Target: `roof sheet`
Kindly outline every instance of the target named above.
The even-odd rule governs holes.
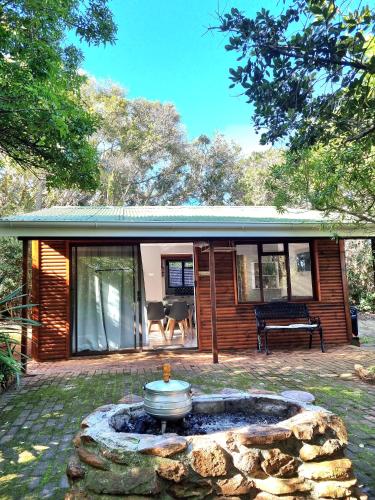
[[[275,223],[296,224],[319,224],[330,221],[320,212],[300,209],[289,209],[282,213],[278,212],[275,207],[269,206],[139,206],[129,207],[107,206],[56,206],[37,211],[4,217],[0,221],[18,222],[49,223],[53,222],[116,223],[128,224],[160,222],[169,223],[218,223],[223,222],[237,224]]]

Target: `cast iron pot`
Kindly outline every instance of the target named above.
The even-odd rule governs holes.
[[[185,381],[169,379],[170,371],[170,367],[163,367],[163,380],[158,380],[145,384],[144,389],[144,410],[150,415],[162,421],[181,420],[192,410],[191,385]]]

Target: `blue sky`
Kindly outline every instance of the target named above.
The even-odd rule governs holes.
[[[226,41],[222,34],[215,32],[207,32],[207,27],[218,23],[215,13],[219,10],[225,13],[232,5],[252,15],[261,7],[267,8],[272,3],[268,0],[263,0],[261,6],[257,1],[243,0],[235,1],[219,0],[112,0],[110,4],[118,29],[117,41],[114,46],[100,47],[82,46],[85,57],[83,68],[98,79],[110,79],[120,84],[127,89],[129,98],[144,97],[148,99],[174,103],[191,139],[203,133],[210,136],[217,132],[221,132],[240,143],[245,150],[260,149],[257,145],[258,139],[251,126],[251,106],[245,102],[245,97],[238,97],[239,89],[229,89],[228,69],[232,65],[236,65],[235,54],[224,50]]]

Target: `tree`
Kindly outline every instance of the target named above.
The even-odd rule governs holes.
[[[38,180],[35,176],[26,173],[19,168],[8,164],[3,166],[0,170],[0,217],[16,213],[22,211],[30,211],[35,209],[35,199],[38,187]]]
[[[199,136],[189,147],[188,161],[191,169],[190,184],[190,198],[199,203],[205,205],[209,205],[238,204],[242,196],[241,188],[239,182],[242,174],[241,165],[241,148],[233,142],[227,141],[223,135],[218,134],[212,140],[204,135]]]
[[[106,0],[89,0],[85,3],[79,0],[45,0],[41,1],[11,0],[0,2],[0,167],[11,161],[22,169],[39,174],[44,171],[47,186],[78,186],[88,189],[95,188],[98,180],[97,152],[88,139],[94,132],[97,125],[97,118],[83,107],[80,89],[86,78],[78,71],[82,60],[82,54],[76,46],[66,44],[66,32],[70,31],[89,44],[113,43],[116,29]]]
[[[248,205],[272,205],[274,201],[274,194],[273,189],[269,187],[270,174],[273,167],[278,166],[284,163],[284,152],[279,149],[271,148],[267,151],[255,152],[243,159],[242,163],[243,175],[241,179],[241,192],[244,194],[241,200],[241,204]]]
[[[243,65],[230,70],[232,82],[242,86],[249,101],[255,105],[254,119],[257,129],[268,129],[262,136],[262,143],[274,143],[283,138],[288,138],[292,148],[306,147],[318,143],[328,144],[332,140],[350,141],[365,140],[369,147],[373,144],[375,133],[374,112],[375,98],[373,86],[375,71],[375,44],[372,30],[375,22],[375,12],[367,5],[349,12],[345,3],[340,6],[332,0],[291,0],[280,14],[272,15],[269,10],[261,9],[254,19],[248,19],[236,8],[222,18],[220,30],[231,34],[226,49],[238,51]]]
[[[345,216],[349,214],[354,220],[373,221],[375,201],[373,188],[375,181],[374,155],[375,137],[375,45],[373,31],[375,13],[367,5],[350,11],[345,3],[338,5],[332,0],[290,0],[281,13],[274,15],[263,9],[251,20],[235,8],[221,18],[220,31],[231,34],[226,49],[239,52],[240,66],[230,70],[233,85],[241,85],[250,103],[254,104],[254,122],[257,129],[263,131],[260,142],[273,144],[285,141],[290,149],[285,166],[276,167],[274,186],[277,204],[281,207],[296,200],[327,212],[337,211]]]
[[[359,307],[361,311],[375,311],[375,292],[374,273],[371,240],[348,240],[345,245],[346,263],[348,277],[350,300]]]
[[[299,206],[313,207],[326,213],[336,212],[344,218],[359,222],[375,224],[375,166],[373,158],[375,153],[375,147],[370,154],[364,153],[362,144],[355,143],[341,149],[328,146],[316,146],[296,152],[291,151],[286,154],[286,161],[273,167],[267,182],[268,189],[274,193],[274,202],[276,206],[281,207],[292,204]]]
[[[236,183],[240,173],[240,148],[219,135],[211,139],[204,135],[193,141],[189,141],[176,109],[172,104],[142,99],[128,100],[125,95],[124,89],[112,83],[97,84],[93,79],[84,91],[86,104],[90,110],[100,115],[100,125],[91,140],[98,152],[101,168],[99,188],[94,192],[87,192],[76,190],[53,190],[44,199],[46,203],[72,204],[149,205],[181,204],[191,201],[206,204],[215,204],[228,203],[238,195]]]
[[[50,194],[50,203],[62,196],[63,204],[74,204],[134,205],[180,203],[186,200],[184,182],[186,171],[186,137],[177,112],[172,104],[142,99],[128,100],[125,95],[124,89],[110,82],[101,84],[92,79],[84,90],[85,102],[88,109],[100,117],[100,125],[90,140],[97,151],[100,164],[100,182],[97,190],[93,192],[70,190],[66,191],[56,190]]]
[[[22,243],[15,238],[11,237],[0,237],[0,297],[5,296],[21,285],[22,277]]]

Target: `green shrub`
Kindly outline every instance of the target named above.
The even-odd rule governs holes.
[[[375,312],[375,292],[367,292],[361,296],[358,306],[359,310],[365,312]]]
[[[375,312],[375,289],[373,265],[372,259],[371,240],[348,240],[346,243],[346,262],[349,290],[349,296],[351,303],[355,304],[361,312]]]
[[[22,243],[15,238],[11,237],[0,237],[0,297],[8,295],[22,284]]]
[[[9,382],[16,378],[17,382],[18,382],[20,374],[22,370],[20,359],[18,361],[15,356],[15,350],[17,345],[20,343],[14,339],[9,333],[4,333],[0,332],[0,387],[6,388]]]
[[[22,310],[29,310],[36,304],[22,304],[22,298],[26,296],[23,292],[24,286],[20,286],[0,299],[0,387],[5,388],[15,378],[18,383],[22,368],[23,355],[16,349],[20,342],[15,339],[15,334],[19,333],[20,327],[32,325],[39,326],[38,322],[28,318],[23,318],[21,314]]]

